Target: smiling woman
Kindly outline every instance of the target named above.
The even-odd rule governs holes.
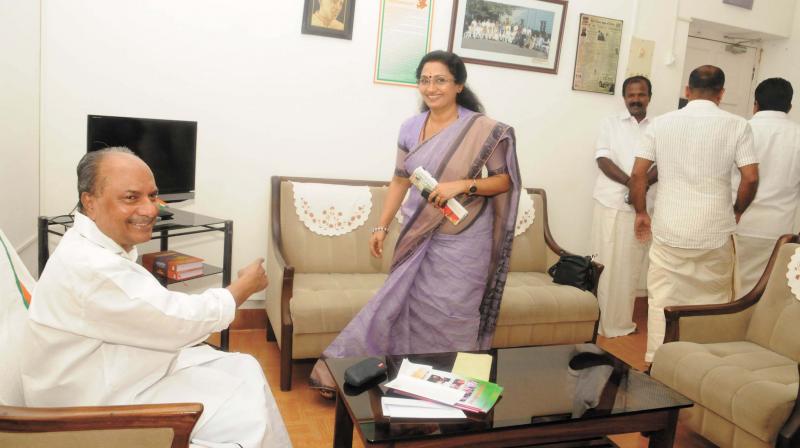
[[[380,225],[374,228],[368,244],[372,255],[381,258],[385,238],[394,217],[402,205],[403,224],[394,253],[390,275],[382,287],[323,353],[323,357],[339,358],[357,356],[479,350],[490,347],[504,286],[514,231],[521,182],[518,173],[513,128],[482,115],[483,108],[475,95],[466,86],[467,73],[463,61],[452,52],[435,51],[423,56],[416,71],[423,111],[409,119],[400,127],[396,166],[380,217]],[[310,383],[331,399],[334,383],[324,362],[315,364]],[[410,173],[421,167],[432,174],[439,184],[425,197],[409,180]],[[467,216],[455,224],[446,219],[441,207],[452,198],[460,202],[467,211]],[[402,202],[410,188],[408,199]]]

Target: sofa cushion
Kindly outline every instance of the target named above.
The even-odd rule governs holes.
[[[373,205],[367,221],[361,226],[346,234],[337,236],[325,236],[316,234],[307,228],[300,220],[295,209],[292,184],[288,181],[282,181],[280,188],[280,221],[282,252],[288,264],[294,267],[296,272],[311,273],[388,273],[392,257],[392,250],[396,242],[400,226],[397,222],[393,221],[384,245],[384,253],[382,258],[371,257],[368,244],[372,228],[379,225],[381,205],[389,187],[370,187]]]
[[[800,363],[800,337],[797,337],[797,323],[800,319],[800,303],[791,291],[787,281],[788,264],[791,257],[800,246],[796,244],[785,244],[780,247],[774,266],[774,270],[759,303],[755,307],[746,336],[746,340],[759,344],[796,361]]]
[[[509,272],[505,288],[498,320],[498,326],[519,325],[562,322],[579,322],[594,321],[598,319],[599,311],[597,300],[592,293],[570,286],[555,284],[549,274],[537,272]]]
[[[379,273],[365,274],[347,274],[297,273],[294,278],[293,295],[290,305],[290,311],[294,326],[294,334],[340,332],[356,314],[378,290],[386,280],[387,275]]]
[[[701,344],[686,342],[674,342],[663,345],[656,353],[651,373],[653,377],[699,404],[765,442],[771,443],[790,414],[798,393],[798,381],[797,362],[752,342],[739,341],[725,343]]]

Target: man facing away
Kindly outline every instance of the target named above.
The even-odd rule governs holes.
[[[754,136],[754,149],[759,162],[759,184],[758,191],[751,205],[741,217],[736,232],[737,265],[741,284],[740,294],[745,294],[753,288],[763,273],[777,239],[781,235],[794,232],[795,218],[800,202],[800,125],[790,120],[787,114],[791,108],[793,89],[787,80],[780,78],[771,78],[761,82],[755,90],[754,115],[749,122]],[[734,172],[734,189],[738,184],[738,173]]]
[[[79,213],[49,260],[33,293],[25,341],[29,346],[22,358],[22,379],[26,405],[39,407],[112,405],[201,401],[205,408],[192,434],[192,444],[210,447],[290,447],[289,438],[259,363],[249,355],[216,351],[207,346],[196,346],[212,333],[229,327],[236,308],[254,293],[266,288],[268,281],[259,259],[238,272],[238,278],[226,288],[213,288],[195,296],[167,290],[138,263],[135,245],[150,240],[157,212],[157,189],[149,167],[125,147],[87,153],[78,164]]]
[[[593,194],[595,201],[592,238],[593,252],[605,267],[598,286],[598,297],[600,312],[599,334],[605,337],[616,337],[632,333],[637,328],[632,318],[636,290],[648,243],[637,241],[633,231],[635,213],[629,202],[630,173],[633,168],[637,145],[650,122],[646,115],[652,92],[651,82],[643,76],[635,76],[624,80],[622,92],[626,110],[607,118],[602,124],[596,145],[595,159],[601,172],[598,176]],[[654,166],[648,173],[648,186],[657,181],[657,170]],[[652,204],[654,188],[648,192],[648,198]]]
[[[726,303],[732,300],[735,259],[733,236],[736,223],[755,195],[758,182],[758,164],[753,148],[753,136],[747,121],[718,107],[724,92],[724,73],[718,67],[705,65],[692,70],[685,93],[689,103],[682,109],[665,114],[653,120],[644,135],[633,169],[631,195],[636,214],[634,227],[637,238],[643,240],[653,239],[649,253],[648,290],[648,340],[645,361],[650,363],[656,350],[663,342],[665,327],[664,308],[669,305]],[[659,166],[659,187],[652,224],[646,206],[647,171],[654,162]],[[731,171],[734,164],[742,174],[734,204],[730,195]]]

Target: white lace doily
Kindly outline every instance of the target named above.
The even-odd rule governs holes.
[[[372,205],[372,196],[368,186],[353,186],[329,184],[291,182],[293,189],[294,203],[298,217],[312,232],[326,236],[336,236],[348,233],[363,225],[366,221],[370,213]]]
[[[790,260],[788,264],[787,274],[786,274],[789,286],[796,299],[800,300],[800,248],[798,248],[793,255]]]
[[[535,215],[534,203],[529,194],[523,190],[520,195],[519,204],[517,214],[514,237],[518,236],[525,232],[533,223]]]

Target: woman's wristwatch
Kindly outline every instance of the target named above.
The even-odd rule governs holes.
[[[473,178],[471,182],[471,184],[467,191],[467,195],[471,195],[470,196],[477,194],[477,190],[476,179]]]
[[[388,226],[377,226],[373,228],[371,233],[373,233],[373,234],[379,231],[383,231],[384,233],[388,233],[389,229]]]

